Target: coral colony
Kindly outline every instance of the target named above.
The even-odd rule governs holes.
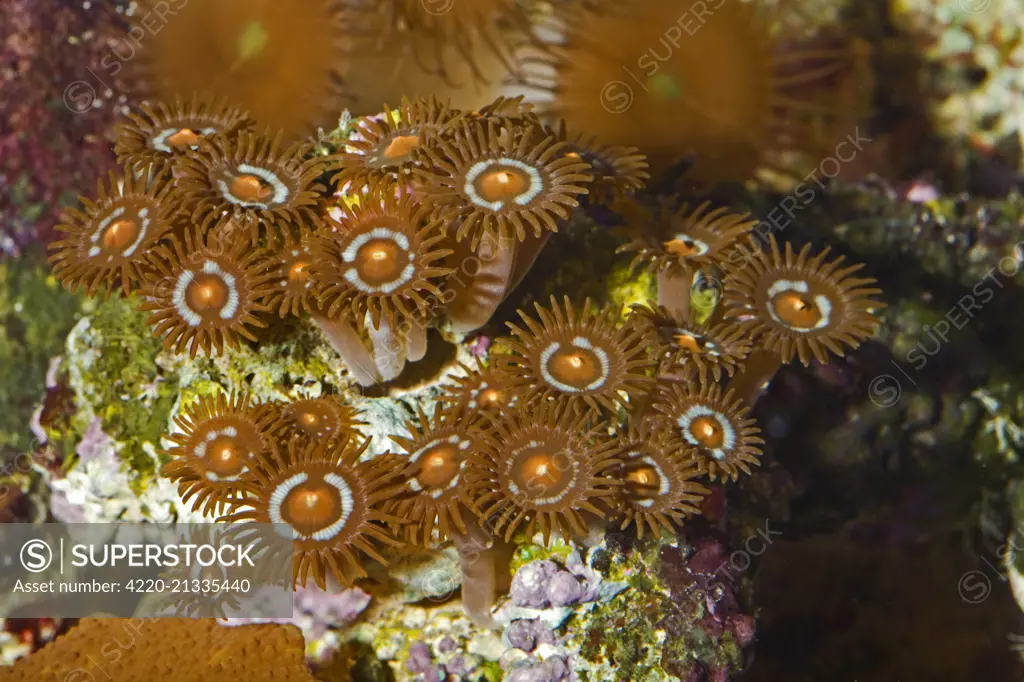
[[[176,484],[183,502],[222,523],[273,522],[292,527],[295,584],[352,586],[407,547],[460,550],[463,602],[475,622],[488,626],[508,572],[507,543],[582,541],[597,530],[634,528],[641,537],[675,532],[700,510],[708,481],[735,481],[757,466],[763,440],[749,410],[781,364],[821,362],[843,354],[874,334],[877,289],[841,259],[771,241],[764,248],[749,235],[755,219],[709,203],[649,197],[646,182],[682,157],[696,159],[690,178],[705,183],[748,178],[762,165],[782,168],[781,151],[814,154],[829,131],[858,113],[849,103],[863,54],[852,46],[782,51],[752,3],[726,3],[693,39],[659,62],[647,81],[656,96],[637,100],[629,115],[617,117],[600,104],[607,60],[632,64],[645,52],[651,25],[672,24],[679,9],[665,1],[558,3],[545,20],[563,28],[557,46],[535,37],[518,45],[492,34],[490,15],[508,28],[536,21],[510,1],[456,3],[448,14],[424,14],[420,2],[370,2],[349,17],[334,13],[331,2],[281,3],[279,15],[255,21],[251,2],[187,3],[158,35],[139,64],[157,98],[128,116],[117,130],[116,151],[123,168],[66,215],[52,258],[55,275],[69,288],[134,301],[165,348],[183,357],[216,356],[294,328],[289,318],[311,317],[356,383],[367,389],[394,380],[428,355],[434,328],[465,334],[484,326],[529,270],[551,236],[581,212],[600,209],[619,217],[635,267],[657,275],[658,299],[623,310],[551,298],[524,311],[483,362],[448,384],[432,410],[418,412],[387,453],[374,455],[358,427],[368,420],[344,394],[276,403],[229,391],[182,405],[164,442],[162,476]],[[549,100],[536,109],[522,97],[502,98],[469,111],[432,96],[404,97],[396,108],[352,120],[347,139],[330,147],[302,137],[322,121],[324,104],[337,116],[343,80],[330,65],[346,63],[337,35],[354,27],[378,27],[387,42],[403,39],[423,51],[417,67],[444,74],[482,49],[517,61],[522,82],[537,87],[531,68],[547,66]],[[305,679],[278,656],[279,677],[254,665],[274,658],[265,637],[254,630],[223,636],[217,646],[263,652],[237,673],[252,679]],[[174,658],[178,628],[198,643],[215,636],[169,623],[148,625],[154,646]],[[75,630],[76,638],[102,638],[104,625],[88,621]],[[712,278],[723,286],[710,298],[696,284]],[[477,264],[472,276],[451,277],[469,258]],[[26,676],[44,664],[40,656],[21,668]],[[50,650],[74,646],[69,635]],[[259,635],[258,648],[239,641]]]
[[[656,223],[666,235],[637,234],[637,260],[660,272],[666,287],[688,290],[696,272],[717,267],[727,288],[709,323],[682,307],[636,307],[619,323],[619,312],[552,300],[510,327],[514,336],[479,375],[449,389],[433,419],[420,414],[400,456],[381,456],[359,463],[367,445],[352,428],[359,415],[333,397],[288,404],[253,404],[244,396],[200,401],[185,411],[163,472],[197,508],[226,510],[223,521],[287,522],[296,531],[296,581],[323,583],[328,572],[346,586],[365,574],[363,560],[386,561],[371,540],[393,548],[403,539],[427,545],[465,534],[473,523],[508,541],[517,529],[581,537],[597,519],[669,529],[695,510],[699,475],[734,479],[757,463],[760,440],[746,400],[783,362],[826,360],[828,351],[840,355],[873,333],[874,289],[839,260],[771,244],[771,252],[742,256],[751,221],[721,209],[666,215]],[[193,128],[203,105],[162,107],[158,122],[137,117],[121,131],[126,170],[61,228],[68,236],[56,246],[55,271],[68,286],[138,294],[155,334],[177,353],[214,353],[250,341],[277,316],[310,314],[319,322],[359,382],[368,385],[398,376],[406,363],[424,357],[427,328],[452,320],[441,287],[463,242],[498,244],[511,275],[525,240],[542,238],[575,210],[594,176],[585,157],[534,118],[449,110],[435,101],[405,102],[388,128],[369,120],[374,143],[334,157],[303,157],[300,149],[279,150],[277,139],[236,129],[237,116],[217,112],[204,119],[208,132]],[[327,207],[333,195],[318,180],[333,165],[362,192],[334,218]],[[491,312],[509,290],[475,292],[471,283],[463,294]],[[633,183],[604,175],[609,197],[626,197]],[[138,139],[147,133],[150,156],[143,157]]]

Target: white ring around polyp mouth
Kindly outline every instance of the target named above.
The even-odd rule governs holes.
[[[656,496],[651,497],[639,498],[631,501],[637,505],[646,508],[653,507],[657,498],[663,497],[671,492],[671,488],[669,479],[659,464],[651,457],[638,451],[634,451],[627,454],[627,458],[638,458],[641,463],[654,469],[659,478],[659,488]]]
[[[710,245],[703,241],[690,236],[684,233],[681,233],[674,235],[673,239],[666,242],[670,244],[673,242],[678,241],[690,248],[694,250],[694,256],[700,256],[704,255],[710,251]]]
[[[158,151],[166,153],[171,153],[175,148],[167,144],[167,139],[181,131],[185,126],[166,128],[151,138],[150,143],[152,148]],[[217,132],[217,128],[207,127],[205,128],[200,128],[199,132],[204,136],[210,135]],[[190,148],[194,150],[198,148],[198,145],[189,145]]]
[[[813,327],[801,327],[795,326],[781,318],[777,313],[772,302],[777,295],[790,291],[803,294],[807,294],[810,290],[807,282],[799,280],[778,280],[767,289],[767,310],[772,319],[778,324],[793,331],[805,333],[822,329],[830,326],[832,307],[831,302],[825,295],[817,294],[813,299],[820,315],[818,322]]]
[[[684,438],[688,443],[703,450],[710,452],[712,457],[718,461],[724,461],[727,455],[736,446],[736,435],[731,423],[727,416],[706,406],[700,405],[693,405],[675,421],[681,430]],[[691,427],[694,421],[701,417],[712,417],[723,431],[722,445],[718,448],[709,448],[703,444],[692,434]]]
[[[91,245],[88,252],[89,257],[96,257],[102,253],[102,249],[98,244],[110,224],[120,219],[126,214],[125,206],[118,206],[100,222],[90,237]],[[135,240],[119,253],[123,258],[131,258],[145,239],[151,222],[148,208],[140,208],[135,216],[139,222],[139,231]],[[107,260],[112,261],[114,257],[112,253]]]
[[[239,164],[236,173],[256,176],[265,182],[273,188],[273,196],[268,202],[262,202],[245,200],[235,196],[231,193],[229,184],[221,179],[216,180],[217,187],[223,197],[233,204],[249,208],[258,208],[267,209],[272,206],[284,204],[289,199],[289,190],[276,173],[265,168],[246,164]]]
[[[392,242],[399,251],[406,253],[409,257],[410,261],[397,275],[393,280],[379,284],[373,284],[365,281],[357,267],[353,265],[347,268],[344,273],[345,280],[362,293],[371,294],[390,294],[413,279],[416,271],[410,251],[411,243],[406,235],[383,227],[375,227],[370,231],[357,235],[348,245],[342,253],[343,260],[347,263],[354,263],[361,248],[371,241],[384,240]]]
[[[520,194],[513,199],[514,203],[520,206],[529,205],[544,189],[544,182],[539,172],[535,167],[514,159],[500,158],[491,160],[479,161],[471,166],[465,177],[464,192],[474,205],[497,212],[505,206],[505,201],[497,201],[491,202],[480,196],[476,189],[475,182],[484,172],[499,167],[507,167],[524,173],[530,179],[530,186]]]
[[[233,426],[228,426],[221,429],[212,430],[206,434],[202,441],[194,447],[193,454],[198,459],[207,459],[210,454],[208,451],[209,445],[219,437],[238,438],[238,429]],[[205,471],[205,478],[212,482],[231,482],[238,481],[244,472],[243,468],[243,472],[235,475],[223,476],[209,470]],[[248,459],[253,457],[253,452],[245,452],[244,457]]]
[[[224,320],[232,320],[237,313],[240,303],[240,297],[238,292],[236,278],[222,269],[215,261],[206,260],[201,269],[204,274],[216,276],[222,281],[228,290],[228,297],[218,313],[219,317]],[[189,307],[187,299],[188,286],[194,281],[196,274],[191,270],[183,270],[178,276],[172,298],[173,306],[180,317],[191,327],[199,327],[203,321],[203,316]]]
[[[582,389],[562,382],[552,375],[548,368],[549,361],[561,348],[561,342],[555,341],[548,345],[540,355],[540,369],[543,379],[552,386],[564,392],[571,393],[581,393],[599,389],[607,382],[610,371],[610,365],[607,353],[584,337],[578,336],[572,340],[572,346],[578,348],[592,352],[597,358],[601,367],[601,374]]]
[[[472,443],[469,439],[462,438],[458,435],[452,435],[448,437],[436,439],[425,445],[409,456],[409,462],[417,462],[428,452],[439,445],[445,444],[454,445],[461,451],[465,452],[471,447]],[[416,492],[426,491],[434,499],[440,498],[443,494],[457,487],[462,473],[469,458],[464,457],[460,463],[457,472],[444,488],[435,488],[428,490],[421,485],[415,477],[410,477],[408,482],[412,490]]]
[[[277,485],[271,494],[268,514],[272,523],[286,525],[291,529],[292,539],[311,540],[319,542],[326,542],[337,536],[344,529],[354,505],[354,498],[350,487],[343,477],[335,473],[328,473],[323,476],[323,481],[339,493],[341,507],[339,517],[331,524],[309,535],[302,534],[285,518],[282,507],[289,494],[296,488],[308,481],[309,477],[307,473],[301,472],[291,476]]]
[[[526,500],[535,507],[540,507],[559,503],[565,499],[576,486],[579,473],[579,463],[567,452],[563,450],[564,456],[568,457],[571,463],[572,471],[569,479],[559,492],[547,497],[529,498],[531,491],[523,491],[515,481],[514,469],[521,455],[526,451],[540,447],[544,445],[541,441],[531,440],[525,444],[511,452],[507,459],[505,467],[509,491],[518,499],[522,496],[527,496]],[[537,481],[528,482],[528,488],[536,488]],[[551,459],[557,459],[557,454]]]

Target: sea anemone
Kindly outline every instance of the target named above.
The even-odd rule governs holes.
[[[162,167],[175,161],[185,154],[187,150],[196,150],[201,138],[217,134],[230,136],[242,130],[252,129],[253,122],[246,113],[221,101],[211,103],[194,96],[188,103],[177,96],[172,106],[162,102],[140,105],[141,114],[128,114],[128,121],[118,125],[115,131],[115,151],[119,163],[134,166],[150,163],[157,167]]]
[[[513,97],[500,96],[488,104],[468,114],[469,118],[476,120],[493,120],[500,124],[508,126],[522,126],[533,125],[538,130],[543,130],[543,124],[535,112],[535,107],[532,103],[526,102],[524,94]]]
[[[495,355],[493,361],[506,375],[507,386],[522,400],[559,400],[581,411],[587,408],[617,413],[618,408],[646,393],[654,380],[647,373],[655,367],[647,356],[640,332],[630,326],[617,327],[615,310],[594,311],[588,298],[581,313],[577,314],[566,296],[561,307],[552,295],[549,310],[535,303],[539,323],[520,310],[520,315],[527,329],[508,323],[517,340],[507,342],[508,353]]]
[[[258,315],[270,309],[260,301],[272,291],[271,282],[281,279],[269,262],[265,251],[252,249],[244,234],[223,240],[215,234],[204,238],[201,226],[184,233],[184,239],[173,238],[172,247],[162,246],[156,249],[151,260],[152,272],[148,273],[146,284],[140,291],[140,310],[153,312],[146,322],[153,327],[155,336],[164,337],[164,346],[179,354],[187,347],[193,359],[201,348],[208,356],[213,349],[222,354],[225,345],[237,349],[240,337],[256,341],[250,329],[267,327]]]
[[[499,371],[493,363],[486,367],[477,359],[475,370],[459,362],[464,374],[452,377],[453,382],[445,387],[440,400],[464,412],[475,412],[479,411],[497,413],[504,408],[512,407],[517,401],[513,391],[509,390],[509,378],[505,372]]]
[[[629,430],[620,437],[618,457],[623,461],[611,472],[612,476],[623,482],[616,497],[618,513],[622,515],[621,529],[626,529],[632,522],[636,524],[638,536],[642,538],[647,527],[654,534],[660,527],[669,532],[675,532],[673,525],[682,525],[686,519],[700,512],[696,505],[711,491],[692,480],[701,474],[688,450],[681,451],[670,448],[664,440],[657,439],[652,431],[653,421],[645,420],[638,425],[631,423]]]
[[[416,420],[407,422],[408,437],[392,435],[391,439],[407,453],[403,476],[408,482],[411,492],[387,507],[389,512],[410,522],[404,528],[407,540],[414,544],[428,545],[435,541],[442,542],[452,534],[452,527],[463,536],[468,532],[462,514],[462,507],[469,507],[463,474],[469,460],[481,448],[477,425],[480,418],[473,413],[450,407],[438,407],[430,419],[419,409]]]
[[[758,436],[760,430],[749,416],[749,409],[730,389],[723,393],[719,384],[700,384],[692,382],[685,384],[674,383],[663,386],[654,408],[664,416],[657,419],[656,437],[666,438],[669,449],[691,452],[699,472],[708,475],[711,480],[735,480],[741,472],[750,474],[750,466],[759,464],[760,446],[765,441]]]
[[[630,213],[632,241],[620,247],[616,252],[636,252],[631,268],[646,264],[648,271],[654,273],[667,272],[673,275],[683,275],[696,269],[724,263],[727,259],[729,250],[748,234],[758,222],[748,214],[734,214],[724,207],[708,210],[712,202],[706,201],[693,210],[686,203],[674,210],[670,209],[645,210],[635,203],[629,205],[634,211]]]
[[[262,125],[284,130],[291,140],[316,132],[318,126],[333,127],[344,96],[340,71],[347,57],[343,42],[348,35],[349,12],[331,0],[307,0],[299,4],[241,0],[220,0],[216,2],[180,3],[172,17],[159,22],[157,30],[150,31],[136,61],[128,60],[143,91],[159,100],[168,101],[182,94],[199,93],[201,97],[222,97],[249,112]],[[161,18],[167,13],[166,4],[155,0],[142,0],[136,15]]]
[[[174,201],[168,198],[174,190],[172,184],[146,167],[135,171],[127,167],[122,178],[111,172],[106,184],[101,177],[97,184],[97,196],[95,202],[81,196],[84,211],[73,208],[67,209],[63,222],[55,229],[69,235],[49,247],[56,251],[50,258],[54,274],[65,286],[73,291],[81,287],[92,297],[101,286],[106,288],[107,297],[117,286],[126,296],[144,280],[149,254],[173,228]]]
[[[365,424],[360,420],[358,411],[336,395],[325,397],[294,400],[283,405],[280,410],[283,423],[288,433],[298,437],[309,444],[336,439],[344,439],[352,437],[355,428]]]
[[[730,272],[724,302],[728,309],[726,315],[735,318],[767,349],[778,353],[784,362],[790,362],[797,356],[804,365],[809,365],[812,356],[822,363],[828,362],[828,350],[842,358],[845,348],[855,348],[874,333],[879,320],[870,312],[885,305],[869,297],[881,292],[873,278],[853,278],[852,274],[862,269],[863,263],[842,268],[845,256],[826,263],[830,248],[826,248],[813,258],[809,256],[812,245],[806,244],[797,255],[788,241],[782,253],[773,235],[770,240],[770,254],[763,251]]]
[[[736,320],[756,341],[761,352],[759,362],[751,362],[730,384],[740,395],[752,401],[764,382],[774,374],[781,364],[791,362],[796,356],[806,366],[813,359],[826,364],[830,352],[840,357],[874,334],[879,322],[871,311],[884,307],[883,303],[870,297],[881,292],[874,279],[852,277],[864,266],[860,264],[844,267],[844,256],[828,262],[829,247],[810,258],[810,243],[796,253],[788,242],[782,252],[775,238],[770,236],[770,253],[761,249],[756,253],[737,250],[739,256],[729,267],[724,299],[725,315]]]
[[[594,179],[589,188],[589,202],[611,206],[626,199],[635,192],[644,188],[650,175],[647,171],[649,167],[646,156],[635,147],[606,145],[601,143],[598,139],[581,134],[569,135],[564,119],[559,125],[557,140],[567,142],[570,155],[574,154],[590,165]]]
[[[616,442],[607,437],[607,427],[603,424],[593,424],[593,413],[575,414],[563,406],[545,403],[530,409],[514,408],[490,418],[491,426],[483,431],[482,448],[473,458],[467,476],[477,515],[507,542],[524,523],[526,536],[531,539],[538,530],[548,545],[553,530],[566,539],[587,534],[588,526],[582,513],[588,512],[602,518],[606,515],[597,504],[612,497],[619,482],[605,475],[621,461],[616,458]]]
[[[393,6],[394,18],[417,38],[410,43],[416,61],[424,71],[439,75],[453,86],[460,85],[453,81],[450,63],[452,52],[464,64],[469,66],[473,81],[487,84],[488,78],[476,65],[474,55],[481,46],[488,49],[506,64],[510,64],[511,47],[506,35],[509,28],[528,26],[528,17],[515,0],[479,0],[471,3],[453,2],[425,2],[421,0],[386,0],[383,4]]]
[[[710,380],[718,382],[724,374],[731,377],[741,365],[752,349],[748,334],[737,324],[715,324],[699,323],[663,306],[647,306],[637,305],[632,307],[628,322],[636,327],[641,333],[653,359],[658,363],[660,372],[669,374],[694,367],[702,385]]]
[[[691,3],[669,0],[639,0],[625,3],[563,3],[555,15],[556,26],[549,39],[536,31],[534,43],[520,50],[518,74],[522,83],[551,93],[550,114],[571,121],[577,129],[607,144],[636,147],[648,155],[652,168],[661,173],[683,159],[693,162],[688,177],[708,186],[725,181],[748,179],[762,164],[771,164],[775,155],[792,142],[813,146],[797,150],[813,154],[830,132],[849,131],[851,112],[865,108],[851,105],[848,87],[825,88],[845,72],[862,73],[866,58],[858,41],[835,48],[785,46],[773,36],[773,18],[754,2],[708,2],[699,13]],[[868,100],[869,88],[855,91],[861,100]]]
[[[590,183],[589,164],[567,154],[567,145],[549,136],[538,143],[534,126],[509,129],[492,120],[463,121],[450,136],[432,135],[420,151],[424,168],[415,169],[425,201],[437,206],[437,215],[447,224],[456,225],[456,240],[470,237],[474,250],[486,234],[497,244],[502,244],[512,236],[522,242],[529,233],[539,238],[545,231],[557,232],[559,219],[568,219],[570,209],[579,206],[577,197],[588,192],[580,183]]]
[[[311,269],[314,258],[310,245],[312,231],[300,228],[298,237],[286,233],[282,244],[269,257],[271,261],[275,261],[283,277],[276,282],[264,302],[272,310],[276,308],[281,318],[291,315],[296,317],[304,312],[308,314],[312,312],[312,306],[315,302]]]
[[[289,231],[295,237],[301,227],[313,228],[320,224],[320,206],[324,187],[316,181],[324,169],[321,158],[304,159],[307,144],[299,143],[283,149],[281,134],[272,137],[242,131],[235,137],[218,135],[200,140],[198,149],[182,158],[177,167],[181,175],[178,185],[184,208],[192,213],[192,220],[197,223],[211,217],[217,220],[228,214],[237,223],[249,229],[252,243],[257,244],[263,229],[270,244],[279,243]]]
[[[617,206],[629,221],[630,242],[617,248],[617,252],[636,252],[630,267],[636,267],[646,263],[648,271],[658,275],[658,304],[671,308],[683,317],[688,317],[694,273],[720,266],[727,260],[732,248],[751,231],[756,222],[749,214],[735,214],[722,207],[709,211],[710,202],[704,202],[692,211],[685,204],[674,210],[663,207],[652,210],[632,202],[620,202]]]
[[[346,143],[346,151],[330,158],[331,163],[340,167],[340,171],[331,180],[348,194],[356,195],[368,186],[389,179],[405,183],[416,160],[414,152],[420,145],[425,136],[452,126],[462,114],[431,97],[411,100],[403,98],[401,106],[395,111],[386,106],[383,115],[362,117],[359,121],[356,130]]]
[[[383,183],[374,187],[357,205],[342,208],[339,220],[329,219],[329,227],[315,236],[312,248],[315,254],[312,272],[319,302],[330,318],[349,317],[361,322],[368,313],[375,328],[380,326],[381,318],[394,328],[397,316],[421,319],[427,317],[429,310],[441,301],[443,294],[436,284],[451,271],[436,263],[452,253],[451,249],[437,248],[445,239],[441,220],[429,220],[429,208],[420,204],[409,194],[399,195],[393,184]]]
[[[441,221],[429,219],[429,209],[419,204],[411,195],[401,192],[391,182],[372,186],[358,204],[340,209],[340,219],[328,218],[328,227],[318,233],[311,246],[315,256],[311,270],[320,310],[313,317],[360,384],[366,386],[394,379],[400,374],[407,360],[418,360],[426,353],[427,325],[440,307],[444,295],[438,286],[451,271],[440,262],[453,252],[443,248],[445,237]]]
[[[365,462],[359,461],[369,444],[369,440],[343,439],[305,443],[294,437],[289,443],[287,457],[277,449],[246,485],[244,502],[251,507],[220,519],[226,523],[247,522],[287,525],[294,540],[293,582],[304,587],[311,572],[316,585],[325,590],[328,572],[347,588],[367,575],[360,561],[360,552],[386,566],[387,560],[379,554],[379,545],[395,547],[401,544],[388,534],[382,523],[402,523],[398,519],[382,511],[382,506],[401,492],[401,488],[395,482],[395,469],[388,463],[392,459],[379,457]]]
[[[179,431],[167,435],[166,439],[175,445],[165,453],[171,460],[162,468],[161,475],[178,483],[180,496],[185,504],[195,496],[192,508],[206,514],[219,514],[222,507],[241,491],[241,483],[251,477],[252,466],[264,461],[276,447],[274,437],[277,414],[273,405],[253,403],[248,395],[219,393],[215,396],[202,396],[173,419]]]

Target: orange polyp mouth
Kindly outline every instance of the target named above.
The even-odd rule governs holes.
[[[416,149],[420,146],[418,135],[403,135],[393,138],[383,152],[383,157],[390,161],[400,161],[407,157]]]
[[[393,281],[398,278],[402,271],[403,263],[400,256],[402,252],[394,241],[385,239],[371,241],[359,249],[356,259],[356,266],[361,277],[366,281],[377,285]]]
[[[190,309],[199,313],[213,312],[220,311],[226,304],[229,298],[230,291],[226,283],[220,277],[213,275],[199,275],[189,284],[185,291],[186,301]]]
[[[475,182],[477,194],[487,202],[502,202],[513,200],[526,192],[531,186],[530,178],[523,172],[513,168],[502,167],[481,174]]]
[[[501,392],[495,389],[488,389],[480,393],[479,400],[479,404],[483,407],[490,407],[504,404],[505,402],[504,398]]]
[[[140,226],[135,220],[129,219],[121,219],[110,224],[103,232],[101,239],[101,243],[105,249],[122,252],[138,238],[140,231]]]
[[[536,451],[520,461],[515,476],[522,489],[533,493],[534,496],[547,496],[558,491],[563,488],[568,479],[568,472],[564,466],[560,466],[557,458],[545,451]]]
[[[274,192],[272,187],[257,176],[249,174],[242,174],[233,177],[229,185],[229,190],[232,195],[241,201],[250,202],[267,203],[273,196]]]
[[[656,495],[660,488],[661,478],[656,469],[650,466],[645,465],[630,469],[625,477],[625,485],[627,493],[635,499],[649,499]]]
[[[426,488],[442,488],[447,486],[457,474],[459,467],[459,457],[457,452],[449,446],[436,446],[423,455],[420,469],[417,475],[417,480]]]
[[[217,438],[207,447],[206,454],[207,469],[219,477],[223,478],[236,476],[242,473],[246,468],[244,450],[233,438]]]
[[[309,270],[309,264],[304,261],[297,261],[290,266],[288,270],[288,277],[289,281],[297,283],[304,283],[308,281],[310,277]]]
[[[202,136],[189,127],[179,129],[179,130],[166,138],[166,143],[175,147],[187,147],[192,148],[197,146]]]
[[[282,505],[282,515],[288,523],[301,533],[308,536],[331,525],[341,517],[341,501],[337,491],[323,482],[317,483],[312,481],[298,486],[287,495]]]
[[[815,327],[822,320],[823,316],[817,304],[804,295],[792,292],[787,292],[776,297],[772,303],[777,316],[786,323],[796,328],[809,329]]]
[[[688,333],[679,334],[673,335],[673,340],[677,346],[693,353],[700,353],[704,351],[704,344],[693,335]]]
[[[598,379],[602,376],[602,366],[596,356],[588,350],[574,347],[571,352],[558,352],[553,355],[548,364],[548,370],[555,379],[562,383],[582,389]]]
[[[709,417],[703,416],[694,419],[690,427],[691,433],[700,445],[707,448],[714,449],[720,448],[723,444],[725,439],[725,433],[720,424],[716,419]]]
[[[683,258],[697,255],[701,255],[702,251],[697,244],[695,240],[685,235],[679,235],[674,239],[664,242],[664,246],[668,252]]]

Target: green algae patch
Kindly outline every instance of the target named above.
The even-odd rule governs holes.
[[[481,682],[500,682],[504,679],[505,675],[499,663],[494,661],[484,661],[477,670],[476,672],[480,677]]]
[[[608,292],[608,298],[615,309],[623,313],[632,305],[648,303],[656,298],[656,289],[654,277],[645,270],[634,274],[625,263],[613,268],[607,280]]]
[[[222,356],[190,358],[165,353],[160,360],[164,371],[175,374],[182,389],[182,404],[188,404],[201,395],[214,395],[220,391],[246,391],[257,401],[262,402],[294,399],[298,397],[316,398],[325,393],[341,392],[347,387],[339,378],[343,373],[343,364],[331,348],[323,343],[318,331],[312,323],[297,325],[286,338],[276,338],[271,329],[255,347],[245,344],[237,349],[228,349]]]
[[[641,682],[662,682],[686,679],[695,667],[738,669],[742,654],[731,634],[711,635],[705,625],[707,614],[703,599],[694,598],[694,594],[676,594],[663,576],[665,561],[672,566],[670,573],[679,574],[685,564],[685,552],[664,538],[641,540],[629,554],[601,554],[599,562],[608,580],[626,583],[629,587],[605,603],[599,603],[586,612],[578,613],[565,626],[573,647],[579,651],[575,672],[580,682],[601,682],[612,679],[626,679]]]
[[[79,323],[68,337],[67,348],[68,369],[78,411],[72,424],[80,436],[94,417],[99,417],[104,432],[120,444],[119,455],[139,476],[136,480],[141,485],[155,474],[155,461],[146,451],[146,444],[159,449],[161,435],[166,431],[170,415],[177,398],[177,382],[173,376],[164,376],[157,362],[162,345],[145,323],[146,315],[135,310],[136,299],[113,299],[100,303],[90,316]]]
[[[43,261],[42,254],[32,252],[0,262],[0,367],[3,373],[3,381],[0,387],[0,459],[33,449],[32,435],[27,427],[37,406],[45,393],[45,380],[51,358],[61,354],[64,339],[75,323],[82,299],[65,291],[51,274]]]
[[[510,563],[510,570],[513,575],[523,566],[534,561],[548,559],[564,565],[569,556],[573,552],[573,547],[567,544],[560,538],[554,538],[550,548],[527,542],[525,537],[519,536],[514,539],[518,546]]]

